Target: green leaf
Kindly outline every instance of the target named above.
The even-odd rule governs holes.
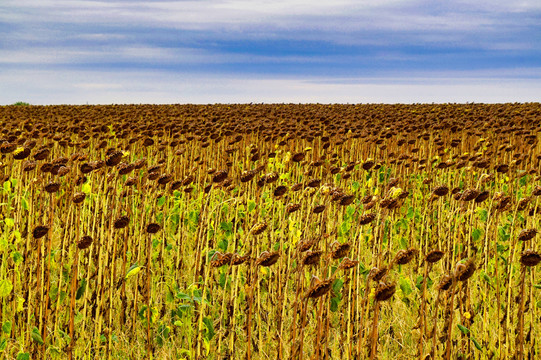
[[[21,197],[21,205],[23,209],[24,210],[28,210],[29,208],[28,202],[25,197]]]
[[[407,295],[411,294],[413,290],[412,289],[410,283],[407,278],[401,278],[399,282],[400,289],[402,290],[403,294],[407,296]]]
[[[83,321],[84,318],[83,313],[80,312],[76,314],[74,320],[74,324],[76,325]]]
[[[251,200],[249,200],[248,203],[248,211],[249,213],[253,212],[256,206],[256,205],[255,201]]]
[[[232,233],[233,231],[233,223],[230,221],[226,222],[221,222],[219,226],[221,230],[227,233]]]
[[[3,184],[3,188],[5,192],[10,192],[11,188],[11,182],[9,181],[5,181]]]
[[[224,240],[219,241],[217,245],[218,249],[223,252],[226,252],[228,247],[228,241],[226,239],[222,239]]]
[[[420,290],[422,290],[422,285],[424,277],[423,275],[418,275],[415,282],[415,286]]]
[[[353,205],[349,205],[348,207],[347,205],[346,212],[346,218],[351,218],[352,216],[355,212],[355,206]]]
[[[160,207],[164,205],[166,201],[166,197],[164,196],[162,196],[157,199],[157,206]]]
[[[488,213],[487,209],[482,209],[478,211],[478,215],[481,221],[486,222],[488,218]]]
[[[337,279],[333,282],[332,286],[332,290],[334,294],[339,295],[341,290],[344,283],[345,282],[341,279]]]
[[[17,251],[13,251],[11,254],[11,256],[15,264],[18,264],[22,262],[23,261],[23,257],[21,253]]]
[[[470,330],[464,326],[460,324],[457,324],[457,326],[462,333],[467,335],[468,334],[470,333]]]
[[[477,228],[473,230],[472,235],[471,235],[474,242],[477,242],[480,238],[482,234],[482,230],[478,228]]]
[[[206,327],[207,333],[206,331],[205,337],[209,340],[211,340],[215,334],[215,333],[212,320],[210,317],[205,317],[204,316],[203,321]]]
[[[11,333],[12,325],[10,321],[7,321],[2,324],[2,331],[7,334],[9,334]]]
[[[13,286],[11,282],[9,280],[5,279],[4,280],[0,280],[0,297],[4,297],[8,296],[11,292],[13,288]]]
[[[39,328],[34,327],[31,332],[31,336],[32,340],[36,342],[41,345],[45,344],[44,343],[43,339],[38,329]]]
[[[499,227],[498,231],[499,235],[499,240],[501,241],[505,241],[509,240],[510,236],[510,235],[506,228],[502,226],[503,227]]]
[[[6,225],[6,227],[11,228],[14,226],[14,220],[11,218],[5,218],[4,221]]]
[[[332,312],[336,312],[338,309],[339,304],[340,300],[338,297],[334,297],[332,298],[331,299],[330,309]]]
[[[406,217],[408,219],[412,219],[414,217],[415,213],[415,211],[413,207],[409,207],[407,212]]]
[[[225,288],[227,277],[226,279],[226,274],[225,272],[221,272],[219,276],[218,283],[221,288]]]
[[[177,298],[183,300],[187,300],[191,301],[192,299],[193,298],[189,295],[185,293],[180,292],[179,291],[176,295]]]
[[[86,289],[86,287],[87,283],[86,278],[83,278],[79,287],[76,293],[76,300],[79,300],[83,295]]]
[[[472,337],[470,337],[471,341],[473,342],[475,347],[479,350],[482,351],[482,346]]]
[[[1,339],[0,342],[0,352],[5,350],[7,346],[7,340],[5,339]]]
[[[128,278],[133,276],[140,272],[141,268],[136,262],[135,264],[131,265],[126,274],[125,279],[129,279]]]
[[[533,287],[537,289],[541,289],[541,284],[534,284]]]
[[[28,353],[18,353],[17,358],[16,356],[16,360],[30,360],[30,354]]]

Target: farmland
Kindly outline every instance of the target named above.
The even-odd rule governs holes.
[[[541,104],[505,104],[325,105],[320,104],[41,106],[0,106],[0,353],[5,359],[415,359],[534,359],[540,355],[541,320],[538,231],[540,220]]]

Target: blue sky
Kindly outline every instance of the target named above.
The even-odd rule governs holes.
[[[328,1],[290,0],[259,1],[241,0],[158,1],[120,0],[102,1],[64,0],[1,0],[0,5],[0,105],[24,100],[33,104],[276,102],[368,103],[465,102],[521,102],[541,100],[541,0],[514,1],[490,0],[467,1],[343,0]]]

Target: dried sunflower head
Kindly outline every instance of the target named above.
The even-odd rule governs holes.
[[[394,294],[396,290],[396,284],[394,283],[388,283],[380,282],[376,288],[375,293],[375,297],[376,301],[384,301],[390,299]]]
[[[523,251],[520,258],[520,261],[524,266],[531,267],[535,266],[541,262],[541,255],[536,251],[529,249],[524,251]]]

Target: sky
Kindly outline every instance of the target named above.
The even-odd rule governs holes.
[[[541,0],[483,0],[471,1],[449,0],[271,0],[267,1],[237,0],[154,1],[150,0],[0,0],[0,106],[23,100],[32,104],[217,103],[351,103],[541,102]]]

